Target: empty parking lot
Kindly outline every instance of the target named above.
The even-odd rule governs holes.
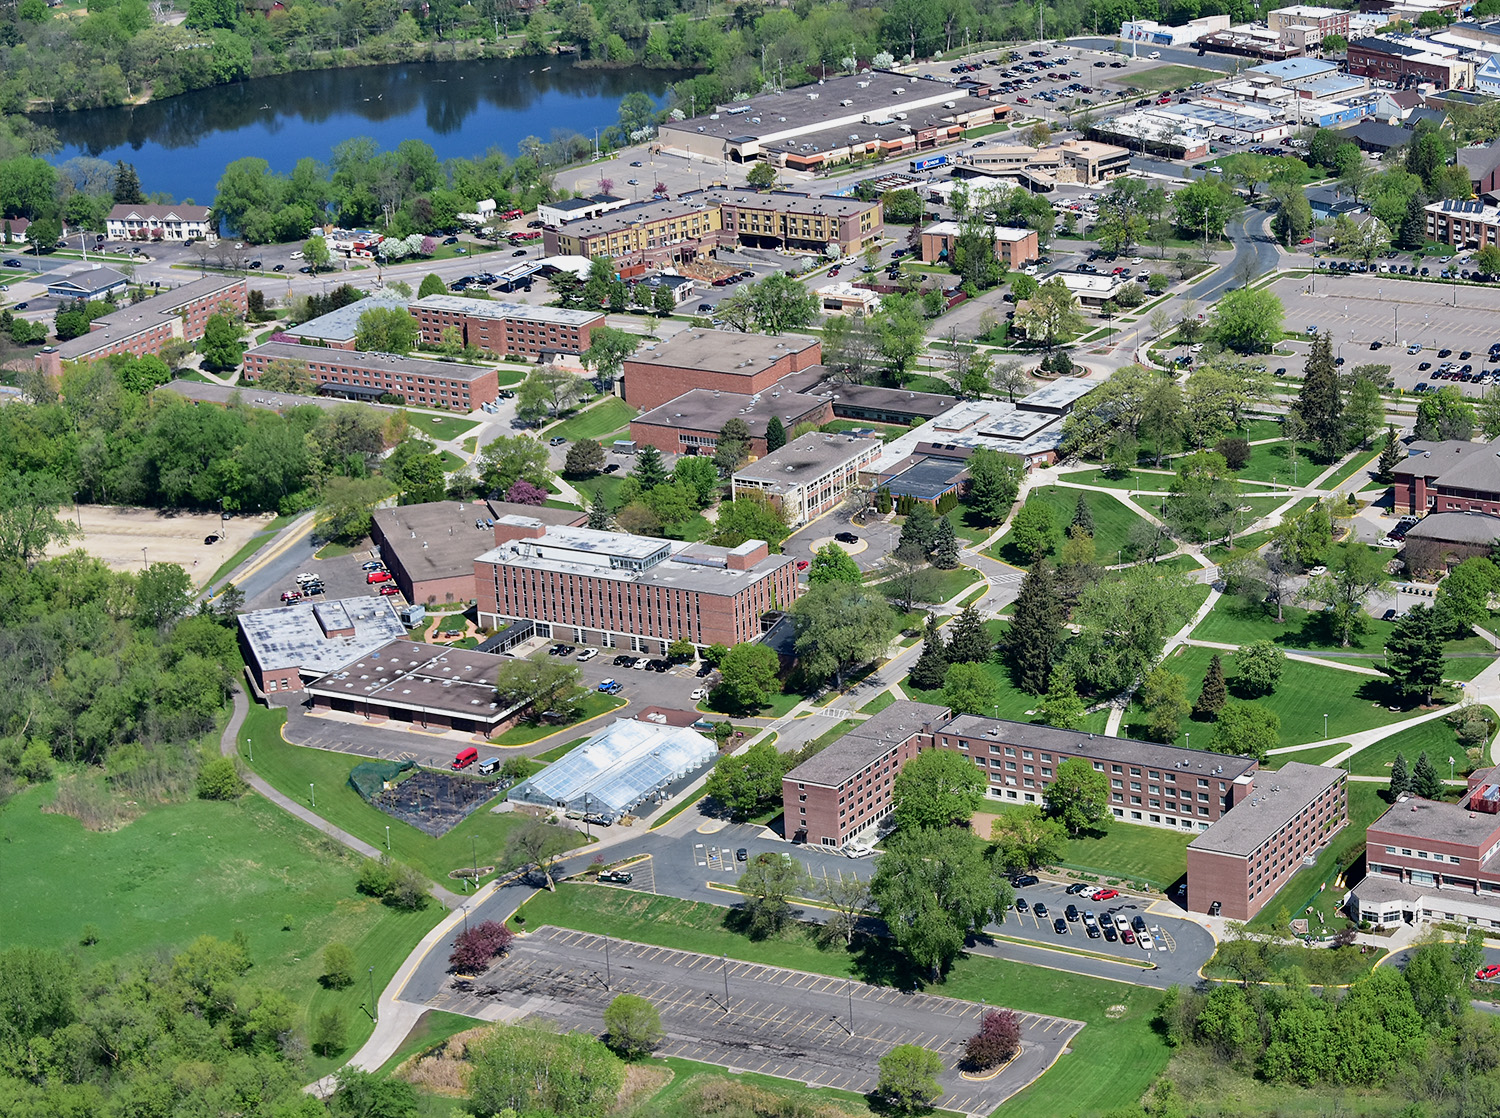
[[[937,1105],[969,1114],[987,1114],[1046,1070],[1083,1026],[1078,1021],[1023,1014],[1021,1055],[996,1077],[983,1081],[964,1080],[957,1067],[965,1040],[977,1030],[986,1005],[624,941],[545,926],[514,944],[509,954],[473,983],[460,981],[427,1003],[436,1008],[475,1015],[495,1002],[590,1033],[601,1033],[603,1009],[621,992],[648,998],[660,1012],[666,1037],[658,1053],[860,1093],[870,1092],[878,1081],[878,1059],[899,1043],[916,1044],[940,1054],[946,1069],[938,1078],[945,1091]]]

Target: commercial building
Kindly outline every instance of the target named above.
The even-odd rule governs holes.
[[[735,498],[748,491],[766,495],[781,511],[788,524],[795,528],[822,515],[837,506],[847,492],[858,485],[860,473],[880,456],[883,444],[879,438],[859,438],[849,435],[814,432],[803,435],[736,471],[732,478],[732,493]]]
[[[935,508],[941,499],[950,494],[959,495],[968,476],[968,460],[972,453],[969,449],[940,453],[918,453],[890,467],[889,472],[877,475],[874,484],[893,498],[904,497],[931,505]]]
[[[1009,268],[1018,269],[1035,262],[1040,256],[1037,230],[1027,228],[1001,227],[990,227],[987,231],[992,238],[996,257]],[[921,233],[921,258],[924,263],[938,263],[947,261],[962,230],[958,222],[941,221],[923,229]]]
[[[479,624],[496,629],[513,620],[531,620],[544,636],[635,652],[664,652],[673,640],[685,639],[700,647],[718,643],[730,646],[759,637],[762,615],[796,601],[795,560],[771,553],[764,541],[750,540],[733,549],[576,528],[549,527],[533,517],[505,516],[495,520],[496,547],[475,559]]]
[[[569,198],[538,204],[537,218],[548,225],[561,225],[569,221],[593,218],[605,213],[630,205],[632,200],[605,193],[598,193],[591,196]]]
[[[279,607],[248,612],[237,618],[247,654],[247,662],[256,686],[264,693],[303,691],[304,683],[318,678],[405,635],[406,630],[389,599],[380,595],[315,602],[307,601]]]
[[[1314,861],[1317,854],[1348,821],[1347,774],[1339,769],[1293,761],[1274,772],[1245,773],[1237,781],[1236,808],[1187,845],[1188,909],[1204,914],[1217,901],[1225,918],[1244,921],[1253,917],[1298,870]]]
[[[827,379],[827,370],[820,365],[799,374],[784,378],[778,387],[831,399],[834,417],[887,424],[910,425],[926,422],[952,409],[960,401],[954,396],[869,385],[835,382]]]
[[[1113,275],[1064,272],[1059,274],[1064,284],[1082,307],[1097,310],[1117,296],[1126,283],[1133,282]],[[1018,320],[1023,319],[1022,306],[1018,303],[1016,314]]]
[[[121,204],[113,207],[106,219],[105,235],[112,239],[167,241],[180,241],[209,237],[214,231],[209,208],[191,205],[173,205]]]
[[[508,302],[477,300],[442,294],[431,294],[409,305],[409,309],[418,321],[422,344],[435,347],[442,343],[444,330],[458,329],[465,345],[473,345],[494,354],[542,358],[561,354],[579,355],[590,347],[591,331],[605,324],[604,314],[593,311],[563,309]]]
[[[741,245],[822,253],[833,244],[842,255],[857,255],[866,244],[879,239],[884,228],[881,204],[857,199],[782,191],[760,192],[750,190],[713,188],[668,199],[655,199],[545,230],[544,239],[546,253],[611,258],[618,266],[639,264],[657,266],[695,262],[713,249]]]
[[[357,348],[358,323],[361,316],[368,311],[376,309],[407,309],[411,299],[397,294],[377,293],[301,324],[287,327],[278,332],[297,341],[324,345],[336,349],[353,350]]]
[[[277,362],[290,362],[305,367],[310,377],[317,383],[321,394],[342,396],[357,400],[376,400],[385,395],[399,395],[409,404],[467,412],[498,398],[497,369],[440,360],[272,341],[255,347],[244,354],[246,376],[253,382]]]
[[[1409,457],[1394,468],[1393,475],[1393,510],[1405,513],[1446,512],[1474,512],[1500,516],[1500,439],[1487,443],[1450,440],[1440,442],[1414,441],[1408,445]]]
[[[1347,53],[1348,73],[1398,83],[1432,83],[1440,90],[1473,88],[1476,66],[1459,49],[1412,36],[1387,35],[1363,37],[1350,42]]]
[[[1129,149],[1146,154],[1163,155],[1178,159],[1202,159],[1209,153],[1210,138],[1206,129],[1199,123],[1165,111],[1163,105],[1150,108],[1142,108],[1090,123],[1087,129],[1088,138],[1122,145]]]
[[[527,704],[501,704],[496,689],[497,673],[507,658],[484,652],[396,639],[363,653],[304,687],[315,710],[353,713],[372,723],[402,723],[430,731],[460,730],[488,737],[515,719]]]
[[[122,273],[98,264],[65,266],[48,273],[45,279],[47,294],[55,298],[92,300],[103,299],[127,289],[130,281]]]
[[[498,501],[440,501],[374,509],[370,537],[406,600],[417,605],[476,600],[475,558],[495,546],[494,521],[508,515],[523,515],[551,525],[574,528],[586,522],[586,514],[572,510],[527,506]]]
[[[1456,153],[1456,163],[1468,171],[1472,190],[1476,196],[1493,200],[1500,195],[1500,143],[1491,140],[1490,144],[1460,148]],[[1489,93],[1500,96],[1500,55],[1490,61],[1496,64],[1494,78],[1495,88]]]
[[[1307,5],[1296,5],[1266,12],[1267,28],[1278,33],[1295,28],[1304,28],[1309,31],[1305,42],[1316,45],[1329,35],[1337,35],[1348,40],[1350,29],[1350,11]]]
[[[1461,248],[1476,248],[1500,243],[1500,207],[1478,200],[1453,200],[1449,199],[1425,206],[1428,235],[1434,239]],[[1492,167],[1487,176],[1493,178],[1496,172]]]
[[[768,392],[784,377],[821,364],[821,344],[817,339],[793,335],[771,336],[741,332],[691,329],[681,331],[662,342],[648,343],[624,361],[622,395],[629,404],[642,409],[654,409],[694,388],[751,396]]]
[[[1119,37],[1126,42],[1155,46],[1167,46],[1191,44],[1204,34],[1230,28],[1230,19],[1228,15],[1216,15],[1192,20],[1183,25],[1169,26],[1147,19],[1126,20],[1122,22]]]
[[[658,804],[671,786],[714,760],[718,751],[713,741],[689,727],[620,718],[509,791],[507,799],[515,803],[600,816],[613,822],[642,804]]]
[[[202,338],[210,315],[224,307],[241,317],[248,311],[246,282],[241,278],[207,277],[126,306],[91,321],[89,333],[40,350],[36,357],[37,368],[51,375],[60,375],[64,362],[98,360],[118,353],[137,357],[158,354],[169,340],[195,342]]]
[[[896,154],[928,149],[951,137],[951,129],[989,123],[1009,112],[1006,106],[980,98],[963,86],[891,71],[870,70],[860,74],[828,78],[812,85],[762,94],[683,120],[664,123],[658,131],[658,142],[667,151],[742,163],[761,158],[795,167],[834,151],[872,142],[896,145]]]
[[[822,285],[815,289],[822,309],[825,313],[832,314],[854,313],[872,315],[879,310],[882,298],[879,293],[867,287],[857,285],[851,282],[837,281]]]
[[[651,445],[667,454],[713,455],[721,429],[730,419],[739,418],[750,431],[749,455],[756,459],[767,454],[766,429],[772,416],[779,417],[788,436],[799,424],[810,423],[820,426],[834,419],[832,401],[825,397],[805,395],[773,387],[757,399],[749,395],[694,388],[630,422],[630,437],[638,446]]]
[[[985,399],[958,402],[938,415],[885,444],[883,454],[871,467],[870,474],[883,477],[894,476],[908,459],[926,454],[938,454],[981,447],[1019,456],[1027,466],[1052,463],[1063,438],[1062,420],[1066,412],[1047,405],[1032,409],[1024,399],[1016,405],[1004,400]],[[1085,393],[1096,387],[1100,382],[1077,377],[1078,392]]]
[[[1129,150],[1116,145],[1084,140],[1068,140],[1041,148],[1024,145],[996,145],[962,152],[955,168],[955,175],[977,174],[994,177],[1018,179],[1036,191],[1048,192],[1057,184],[1076,184],[1095,185],[1129,171]]]
[[[1253,79],[1265,79],[1278,88],[1297,88],[1306,83],[1337,74],[1339,69],[1337,63],[1311,58],[1292,58],[1260,64],[1249,68],[1245,71],[1245,77]],[[1344,11],[1343,16],[1347,17],[1348,13]]]

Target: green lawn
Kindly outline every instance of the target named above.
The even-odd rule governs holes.
[[[983,576],[975,569],[963,566],[950,570],[933,570],[931,577],[932,589],[930,595],[922,600],[936,603],[945,603],[958,596],[968,587],[981,580]],[[887,592],[892,593],[887,586]]]
[[[435,440],[453,440],[467,436],[478,428],[479,424],[464,419],[442,416],[415,410],[408,410],[406,414],[411,427],[422,432]]]
[[[577,746],[588,740],[587,736],[576,738],[536,755],[533,759],[539,762],[550,763],[559,759]]]
[[[1127,537],[1133,525],[1142,522],[1141,517],[1109,494],[1068,488],[1053,485],[1034,489],[1028,494],[1027,505],[1035,502],[1046,506],[1051,510],[1057,538],[1060,542],[1073,517],[1079,495],[1083,494],[1094,519],[1097,556],[1100,562],[1114,562],[1111,558],[1127,547]],[[992,557],[1020,566],[1028,566],[1024,557],[1012,543],[1013,532],[1008,531],[988,552]]]
[[[443,914],[435,904],[418,913],[402,914],[354,891],[357,858],[254,794],[232,804],[196,801],[156,806],[116,832],[89,832],[71,817],[38,811],[54,795],[51,784],[22,792],[11,803],[5,819],[0,920],[5,942],[82,951],[84,959],[107,960],[182,948],[203,933],[227,940],[242,932],[255,965],[248,981],[281,990],[299,1006],[304,1027],[313,1014],[335,1005],[343,1009],[349,1026],[349,1049],[338,1059],[307,1058],[313,1075],[331,1071],[369,1036],[371,1022],[358,1007],[368,999],[367,984],[336,992],[319,986],[322,947],[337,939],[354,949],[360,974],[373,965],[377,990],[386,984],[401,961]],[[85,922],[98,928],[98,944],[75,948]]]
[[[522,722],[491,739],[493,744],[499,746],[518,746],[566,732],[569,725],[575,725],[626,705],[627,700],[619,696],[590,691],[579,702],[579,717],[564,725]]]
[[[1324,612],[1289,605],[1283,608],[1284,623],[1278,624],[1274,613],[1261,603],[1248,601],[1238,595],[1223,595],[1191,635],[1193,639],[1239,645],[1265,639],[1289,649],[1381,653],[1394,628],[1393,623],[1366,617],[1365,632],[1352,636],[1350,648],[1342,650],[1338,636],[1329,630]]]
[[[597,439],[628,425],[637,414],[637,410],[620,397],[608,396],[568,419],[546,429],[541,433],[545,438],[560,437],[575,441],[586,438]]]
[[[1122,881],[1141,882],[1164,891],[1184,875],[1185,869],[1185,849],[1196,833],[1114,821],[1105,831],[1090,831],[1069,839],[1060,866],[1097,875],[1113,883]],[[1006,804],[996,808],[986,804],[985,811],[1001,813],[1018,809]]]
[[[1129,76],[1129,83],[1142,89],[1155,91],[1166,90],[1189,85],[1195,82],[1211,82],[1222,80],[1222,75],[1218,72],[1185,65],[1163,64]]]
[[[973,544],[986,538],[993,533],[997,525],[983,522],[974,514],[968,505],[961,503],[949,510],[945,515],[953,525],[958,538],[968,544]]]
[[[361,759],[350,755],[290,745],[280,736],[285,713],[253,704],[241,737],[241,759],[285,795],[306,806],[311,783],[317,814],[335,825],[378,848],[386,848],[388,827],[391,858],[410,865],[435,881],[455,889],[462,888],[447,877],[450,871],[470,865],[476,856],[480,864],[498,865],[505,841],[526,817],[513,814],[493,814],[483,806],[438,840],[368,805],[348,782],[348,774]],[[243,742],[247,735],[253,739],[253,764]]]
[[[1277,714],[1281,721],[1280,746],[1316,741],[1335,735],[1344,735],[1394,723],[1417,713],[1386,678],[1368,676],[1289,659],[1277,688],[1271,695],[1253,699],[1256,704]],[[1164,662],[1167,669],[1185,677],[1189,701],[1197,698],[1215,650],[1187,645]],[[1212,748],[1214,724],[1184,720],[1176,745],[1189,745],[1199,749]],[[1124,736],[1144,737],[1144,712],[1137,702],[1126,713]],[[1235,687],[1235,669],[1231,653],[1222,654],[1232,698],[1238,698]],[[1401,712],[1390,712],[1386,706],[1399,706]],[[1323,714],[1328,714],[1326,735]]]
[[[1357,483],[1349,487],[1353,492],[1364,488],[1369,484],[1379,484],[1371,472],[1379,457],[1380,451],[1358,452],[1334,474],[1323,482],[1321,488],[1331,491],[1337,490],[1352,478],[1359,474]]]
[[[1039,1081],[1007,1103],[999,1113],[1005,1118],[1056,1118],[1060,1115],[1095,1116],[1135,1102],[1165,1066],[1169,1051],[1150,1024],[1161,996],[1156,990],[970,954],[959,961],[943,983],[926,986],[926,992],[1082,1021],[1087,1025],[1064,1055]],[[549,924],[708,954],[730,954],[738,959],[885,984],[904,978],[905,965],[890,953],[884,941],[857,942],[857,952],[820,945],[806,926],[796,925],[779,937],[756,942],[730,929],[734,921],[728,910],[716,906],[565,882],[555,893],[538,894],[522,908],[528,928]]]
[[[1465,777],[1474,767],[1446,719],[1441,717],[1406,729],[1371,745],[1350,757],[1344,766],[1353,774],[1388,777],[1396,754],[1401,752],[1411,767],[1423,752],[1427,753],[1442,777],[1448,778],[1447,758],[1452,757],[1457,761],[1452,770],[1455,776]],[[1494,724],[1496,714],[1487,706],[1481,708]]]
[[[886,708],[896,701],[895,693],[887,689],[859,709],[860,713],[872,715]]]
[[[1291,446],[1286,440],[1252,446],[1249,459],[1245,467],[1235,472],[1235,476],[1242,481],[1274,482],[1278,484],[1306,484],[1328,465],[1319,461],[1314,455],[1311,444],[1298,444],[1294,473]]]
[[[602,492],[605,504],[612,510],[617,509],[621,503],[619,491],[627,475],[620,473],[606,475],[602,474],[578,480],[568,478],[569,483],[583,496],[586,506],[592,503],[597,493]]]
[[[777,718],[786,714],[807,696],[795,693],[778,693],[771,696],[771,700],[749,716],[753,717]],[[699,702],[696,709],[705,713],[715,713],[729,715],[742,716],[738,709],[727,709],[724,705],[716,704],[712,698]]]
[[[827,1109],[831,1103],[853,1118],[871,1118],[886,1112],[873,1109],[865,1096],[830,1088],[812,1088],[796,1082],[759,1074],[740,1072],[730,1073],[719,1067],[673,1058],[649,1061],[647,1066],[666,1067],[673,1075],[662,1089],[626,1111],[626,1118],[704,1118],[706,1105],[713,1105],[715,1113],[750,1114],[740,1109],[721,1110],[726,1097],[732,1099],[741,1086],[770,1092],[782,1101],[776,1115],[816,1113],[822,1118],[832,1118]],[[941,1115],[953,1113],[939,1109],[930,1113]]]
[[[1115,488],[1127,491],[1167,492],[1175,474],[1168,471],[1157,471],[1138,468],[1129,472],[1123,477],[1110,477],[1101,467],[1067,472],[1062,475],[1063,479],[1077,484]]]
[[[1268,764],[1281,765],[1288,761],[1294,760],[1308,764],[1321,764],[1349,748],[1350,742],[1336,742],[1330,744],[1292,752],[1274,754]]]
[[[1155,566],[1159,569],[1191,573],[1201,571],[1205,569],[1191,554],[1181,554],[1157,562]]]

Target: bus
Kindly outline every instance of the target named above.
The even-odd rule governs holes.
[[[949,160],[947,155],[934,155],[912,160],[909,164],[911,173],[915,173],[948,165]]]

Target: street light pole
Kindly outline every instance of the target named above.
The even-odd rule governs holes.
[[[1325,713],[1323,717],[1324,722],[1325,740],[1328,735],[1328,715]]]
[[[310,792],[310,798],[311,806],[315,808],[315,787],[313,782],[310,782],[309,786]]]
[[[250,762],[253,764],[253,738],[247,736],[246,744]]]
[[[390,829],[389,824],[385,825],[386,838],[386,842],[388,853],[390,852]]]
[[[609,938],[606,934],[604,938],[604,947],[606,966],[606,988],[609,989],[612,983],[610,966],[609,945]]]
[[[370,986],[371,1012],[373,1021],[378,1024],[378,1003],[376,1000],[373,985],[373,964],[368,969],[369,982]]]
[[[728,1004],[729,998],[727,959],[727,952],[721,954],[725,996],[724,1010],[727,1014],[729,1008]]]

